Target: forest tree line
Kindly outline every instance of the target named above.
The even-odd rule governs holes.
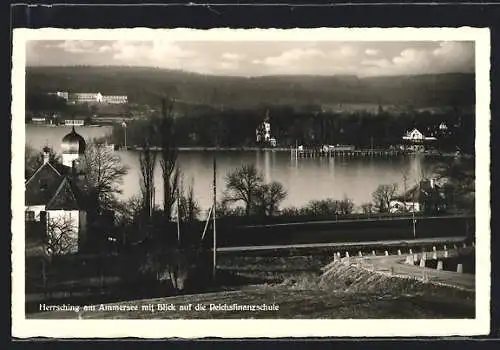
[[[288,147],[297,145],[320,146],[327,144],[348,144],[363,148],[387,147],[402,144],[402,135],[415,127],[426,136],[437,136],[436,147],[444,151],[455,151],[459,149],[465,153],[474,153],[475,117],[473,113],[466,113],[456,110],[444,111],[440,113],[420,112],[406,113],[395,115],[381,110],[376,114],[361,111],[353,113],[322,112],[318,106],[308,106],[300,109],[289,106],[278,106],[276,107],[247,110],[213,109],[174,118],[174,135],[177,145],[181,147],[197,146],[202,147],[250,147],[256,145],[256,129],[268,113],[270,118],[272,137],[276,137],[278,147]],[[155,117],[129,121],[126,129],[127,145],[140,145],[145,130]],[[120,124],[113,125],[112,142],[118,144],[124,144],[125,131]],[[443,131],[439,129],[441,123],[445,124],[449,130]],[[159,146],[159,142],[153,140],[153,145]]]
[[[250,147],[256,145],[256,129],[263,121],[266,115],[270,115],[271,135],[276,138],[278,147],[288,147],[300,144],[311,146],[320,146],[326,144],[348,144],[363,148],[375,147],[385,147],[401,144],[404,133],[415,127],[425,135],[437,137],[436,147],[444,151],[454,151],[458,149],[465,153],[473,153],[475,137],[475,114],[459,108],[441,109],[437,112],[410,110],[396,113],[386,110],[380,105],[376,113],[362,110],[350,112],[325,111],[321,105],[305,105],[298,107],[287,105],[278,106],[264,105],[249,109],[233,109],[209,106],[190,106],[175,101],[172,111],[175,143],[180,147],[196,146],[201,147]],[[127,145],[140,145],[144,134],[144,130],[157,119],[159,107],[151,106],[133,107],[126,105],[105,107],[93,105],[66,105],[64,100],[55,96],[43,96],[30,93],[27,97],[27,120],[35,115],[42,115],[54,119],[52,123],[62,122],[63,117],[54,117],[54,115],[83,118],[86,124],[98,123],[101,110],[105,109],[121,111],[116,116],[118,123],[114,124],[111,143],[124,144],[125,132],[121,125],[121,117],[126,118],[133,117],[136,109],[139,117],[127,122]],[[159,146],[159,137],[154,137],[151,141],[153,146]],[[442,122],[447,126],[446,133],[438,129]]]

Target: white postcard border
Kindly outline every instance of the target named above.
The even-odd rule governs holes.
[[[163,30],[143,28],[121,29],[14,29],[13,40],[12,101],[12,161],[11,165],[12,191],[12,336],[22,338],[43,336],[58,338],[116,338],[123,337],[166,338],[170,337],[185,338],[220,337],[228,338],[257,337],[319,337],[342,336],[350,337],[483,335],[489,333],[490,316],[490,170],[490,37],[489,28],[336,28],[294,29],[226,29],[196,30],[184,28]],[[475,41],[476,79],[476,234],[476,292],[476,318],[472,320],[378,320],[176,320],[34,320],[25,318],[24,270],[25,266],[24,247],[24,165],[23,161],[25,137],[24,113],[26,42],[32,40],[129,40],[147,41],[152,39],[156,40],[189,41],[213,40],[224,41],[453,41]]]

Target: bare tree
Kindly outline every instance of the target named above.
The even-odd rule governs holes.
[[[351,214],[354,208],[354,204],[351,199],[350,199],[345,196],[344,197],[344,198],[338,202],[338,210],[339,214],[344,215],[346,215]]]
[[[444,179],[446,180],[459,191],[474,192],[475,184],[475,168],[474,159],[465,159],[443,159],[434,167],[433,172],[438,179]]]
[[[44,245],[49,256],[56,256],[74,252],[78,247],[78,228],[72,219],[66,216],[64,217],[51,217],[47,219],[47,232],[43,239]]]
[[[93,139],[87,146],[83,161],[83,179],[80,183],[80,186],[87,199],[87,206],[97,213],[104,209],[115,209],[117,202],[116,195],[122,192],[120,186],[123,181],[123,177],[128,173],[128,167],[122,164],[120,157],[107,145],[104,139]]]
[[[363,213],[364,214],[372,214],[374,210],[374,208],[373,203],[364,203],[361,205],[361,209]]]
[[[162,99],[162,115],[159,124],[159,128],[161,151],[160,163],[162,171],[163,187],[164,203],[163,208],[165,219],[169,221],[171,220],[172,211],[176,198],[180,173],[177,164],[178,150],[175,143],[174,123],[172,114],[173,108],[173,100]]]
[[[474,159],[461,158],[463,159],[444,159],[434,167],[433,172],[438,179],[444,181],[448,193],[447,198],[448,203],[460,210],[474,211],[475,205],[475,168]]]
[[[139,155],[139,159],[141,175],[141,181],[140,183],[142,195],[143,209],[145,215],[150,219],[152,215],[152,211],[154,207],[154,192],[155,188],[154,183],[154,172],[156,165],[156,152],[151,149],[151,143],[153,135],[153,125],[149,124],[148,127],[148,132],[143,143],[142,149]]]
[[[254,165],[250,164],[251,165],[244,165],[226,175],[226,185],[228,192],[225,199],[229,202],[243,202],[245,206],[245,214],[248,216],[251,212],[253,201],[257,192],[263,181],[262,176]]]
[[[184,187],[181,182],[179,193],[181,194],[179,200],[180,201],[179,206],[179,212],[180,210],[179,216],[181,221],[186,222],[191,222],[197,219],[199,215],[201,210],[199,205],[194,195],[194,186],[192,182],[188,188],[185,192]]]
[[[244,208],[240,206],[235,207],[231,207],[226,199],[217,202],[216,207],[217,215],[220,219],[220,217],[239,216],[244,216],[245,214],[245,208]]]
[[[37,246],[43,251],[40,261],[41,264],[40,269],[41,281],[44,289],[44,293],[46,296],[50,295],[50,290],[48,287],[52,279],[54,263],[53,257],[74,253],[78,250],[78,228],[74,220],[67,216],[58,216],[54,217],[47,217],[46,221],[43,221],[44,232],[40,236],[41,240],[37,242]]]
[[[140,216],[141,217],[144,213],[144,202],[142,196],[132,196],[125,201],[120,203],[115,212],[116,216],[117,224],[121,226],[125,226],[134,224]]]
[[[278,182],[273,182],[269,184],[263,184],[257,187],[255,192],[254,199],[254,205],[258,212],[266,216],[271,216],[275,215],[278,211],[280,203],[285,199],[287,195],[287,191],[284,189],[282,184]]]
[[[374,201],[374,206],[378,212],[382,213],[389,212],[390,206],[390,202],[396,193],[398,187],[396,183],[392,183],[394,184],[389,184],[379,185],[376,190],[372,193],[373,203]]]
[[[407,196],[408,192],[409,170],[408,172],[408,170],[406,167],[402,172],[403,187],[403,191],[402,195],[405,197]],[[405,204],[402,209],[405,213],[406,212],[409,210]]]
[[[327,199],[317,200],[313,200],[308,203],[306,207],[302,210],[304,214],[316,216],[322,216],[337,215],[339,210],[339,201],[329,198]]]

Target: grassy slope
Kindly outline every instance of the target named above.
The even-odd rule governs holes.
[[[394,278],[389,278],[378,275],[368,276],[361,274],[362,279],[357,279],[352,270],[338,271],[333,280],[320,278],[320,269],[329,260],[325,257],[308,256],[278,257],[241,257],[227,256],[220,259],[220,270],[240,270],[239,275],[248,278],[253,278],[257,285],[227,287],[220,291],[215,292],[122,302],[106,305],[136,305],[139,311],[100,311],[84,312],[79,315],[74,312],[57,312],[27,315],[31,318],[90,318],[94,319],[109,318],[131,318],[135,319],[148,318],[274,318],[454,318],[474,317],[474,294],[458,290]],[[233,304],[246,305],[274,304],[279,305],[279,311],[179,311],[180,305],[203,304],[209,308],[210,304]],[[170,304],[176,305],[177,311],[156,311],[142,310],[142,305]]]
[[[139,311],[127,312],[103,311],[83,312],[80,317],[86,319],[158,319],[249,318],[322,318],[326,319],[367,318],[459,318],[474,317],[474,307],[469,303],[458,302],[452,298],[443,296],[439,297],[422,295],[403,295],[397,296],[373,294],[355,294],[312,289],[295,289],[287,287],[273,286],[257,286],[235,291],[230,291],[135,301],[119,303],[119,305],[138,305]],[[265,303],[278,305],[280,311],[194,311],[194,304],[202,304],[209,308],[211,304],[234,304],[243,305],[259,305]],[[77,313],[70,312],[47,313],[35,316],[37,318],[50,318],[69,319],[78,317]],[[177,311],[157,311],[141,310],[143,305],[169,304],[175,304]],[[180,311],[179,306],[193,303],[193,311]]]

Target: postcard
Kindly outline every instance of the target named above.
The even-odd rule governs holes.
[[[12,331],[14,337],[192,338],[444,336],[489,334],[490,321],[490,43],[488,28],[385,28],[247,29],[14,29],[13,37],[12,102]]]

